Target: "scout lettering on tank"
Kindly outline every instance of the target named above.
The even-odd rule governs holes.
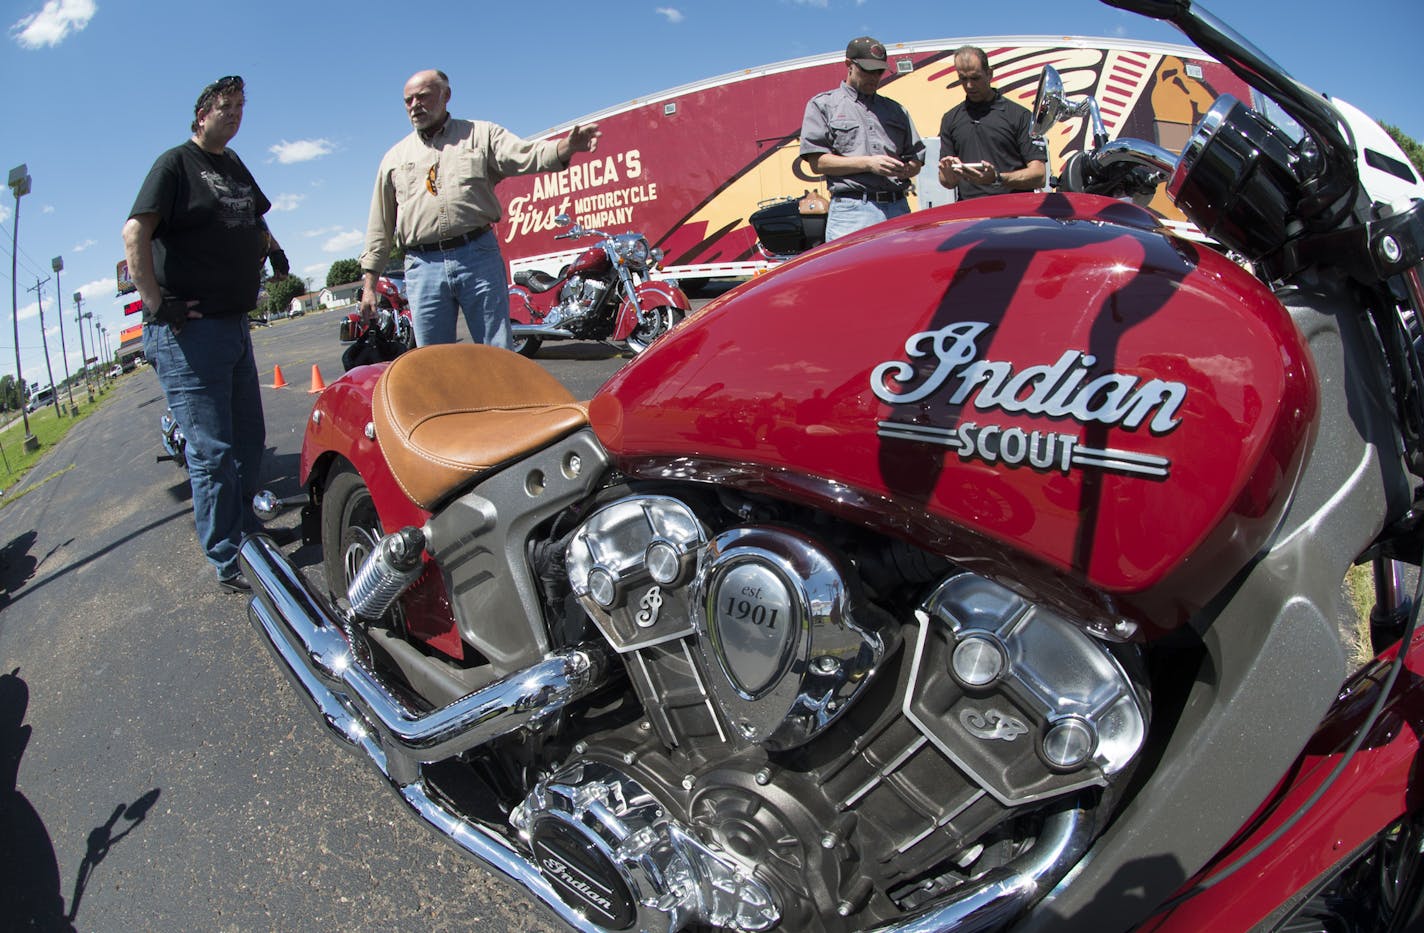
[[[977,339],[991,327],[987,322],[958,322],[937,330],[917,333],[905,341],[906,360],[884,361],[871,372],[870,387],[876,397],[890,405],[913,404],[939,394],[948,405],[988,412],[999,411],[1071,419],[1083,424],[1097,423],[1134,430],[1145,426],[1152,435],[1165,435],[1181,424],[1178,412],[1186,394],[1185,384],[1112,372],[1094,374],[1095,355],[1066,349],[1055,362],[1016,369],[1012,363],[981,359]],[[1086,447],[1077,435],[966,421],[951,429],[894,420],[878,422],[878,433],[882,437],[942,445],[956,451],[962,458],[1066,473],[1072,469],[1090,468],[1165,479],[1171,463],[1167,459],[1123,450]],[[916,364],[917,360],[932,363],[932,368]]]

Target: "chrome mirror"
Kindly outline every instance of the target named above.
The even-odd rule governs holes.
[[[1051,65],[1045,65],[1040,76],[1032,110],[1032,135],[1040,137],[1044,136],[1051,127],[1057,123],[1068,108],[1068,103],[1064,94],[1061,76]]]
[[[1032,115],[1032,134],[1042,138],[1052,126],[1073,117],[1083,117],[1089,120],[1093,148],[1101,148],[1110,140],[1102,120],[1097,102],[1092,96],[1075,99],[1068,98],[1064,92],[1061,76],[1051,65],[1045,65],[1037,88]]]

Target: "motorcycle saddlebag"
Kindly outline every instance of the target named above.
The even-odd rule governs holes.
[[[788,255],[805,251],[817,242],[808,238],[800,209],[800,199],[796,197],[787,197],[761,207],[750,215],[749,220],[764,248],[774,254]],[[816,218],[820,223],[820,232],[823,239],[825,219],[823,215]]]

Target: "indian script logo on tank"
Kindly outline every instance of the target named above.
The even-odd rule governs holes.
[[[947,403],[967,411],[1024,413],[1132,429],[1144,427],[1156,436],[1168,434],[1181,424],[1177,414],[1187,392],[1183,383],[1110,372],[1094,374],[1095,355],[1068,349],[1055,362],[1016,369],[1012,363],[981,359],[977,339],[991,326],[984,322],[962,322],[911,336],[905,343],[906,360],[885,361],[872,370],[869,386],[876,397],[890,405],[909,405],[939,395]],[[1067,473],[1073,469],[1096,469],[1159,479],[1168,477],[1170,460],[1125,450],[1087,447],[1079,435],[964,420],[953,430],[891,419],[877,423],[880,437],[941,445],[955,452],[963,459]]]

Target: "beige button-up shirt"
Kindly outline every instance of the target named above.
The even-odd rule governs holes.
[[[493,190],[498,181],[510,176],[563,169],[556,140],[530,142],[491,122],[462,120],[450,117],[440,131],[426,141],[415,131],[393,146],[381,160],[372,196],[364,251],[359,260],[363,271],[381,273],[394,243],[407,247],[459,236],[502,219],[502,208]]]

